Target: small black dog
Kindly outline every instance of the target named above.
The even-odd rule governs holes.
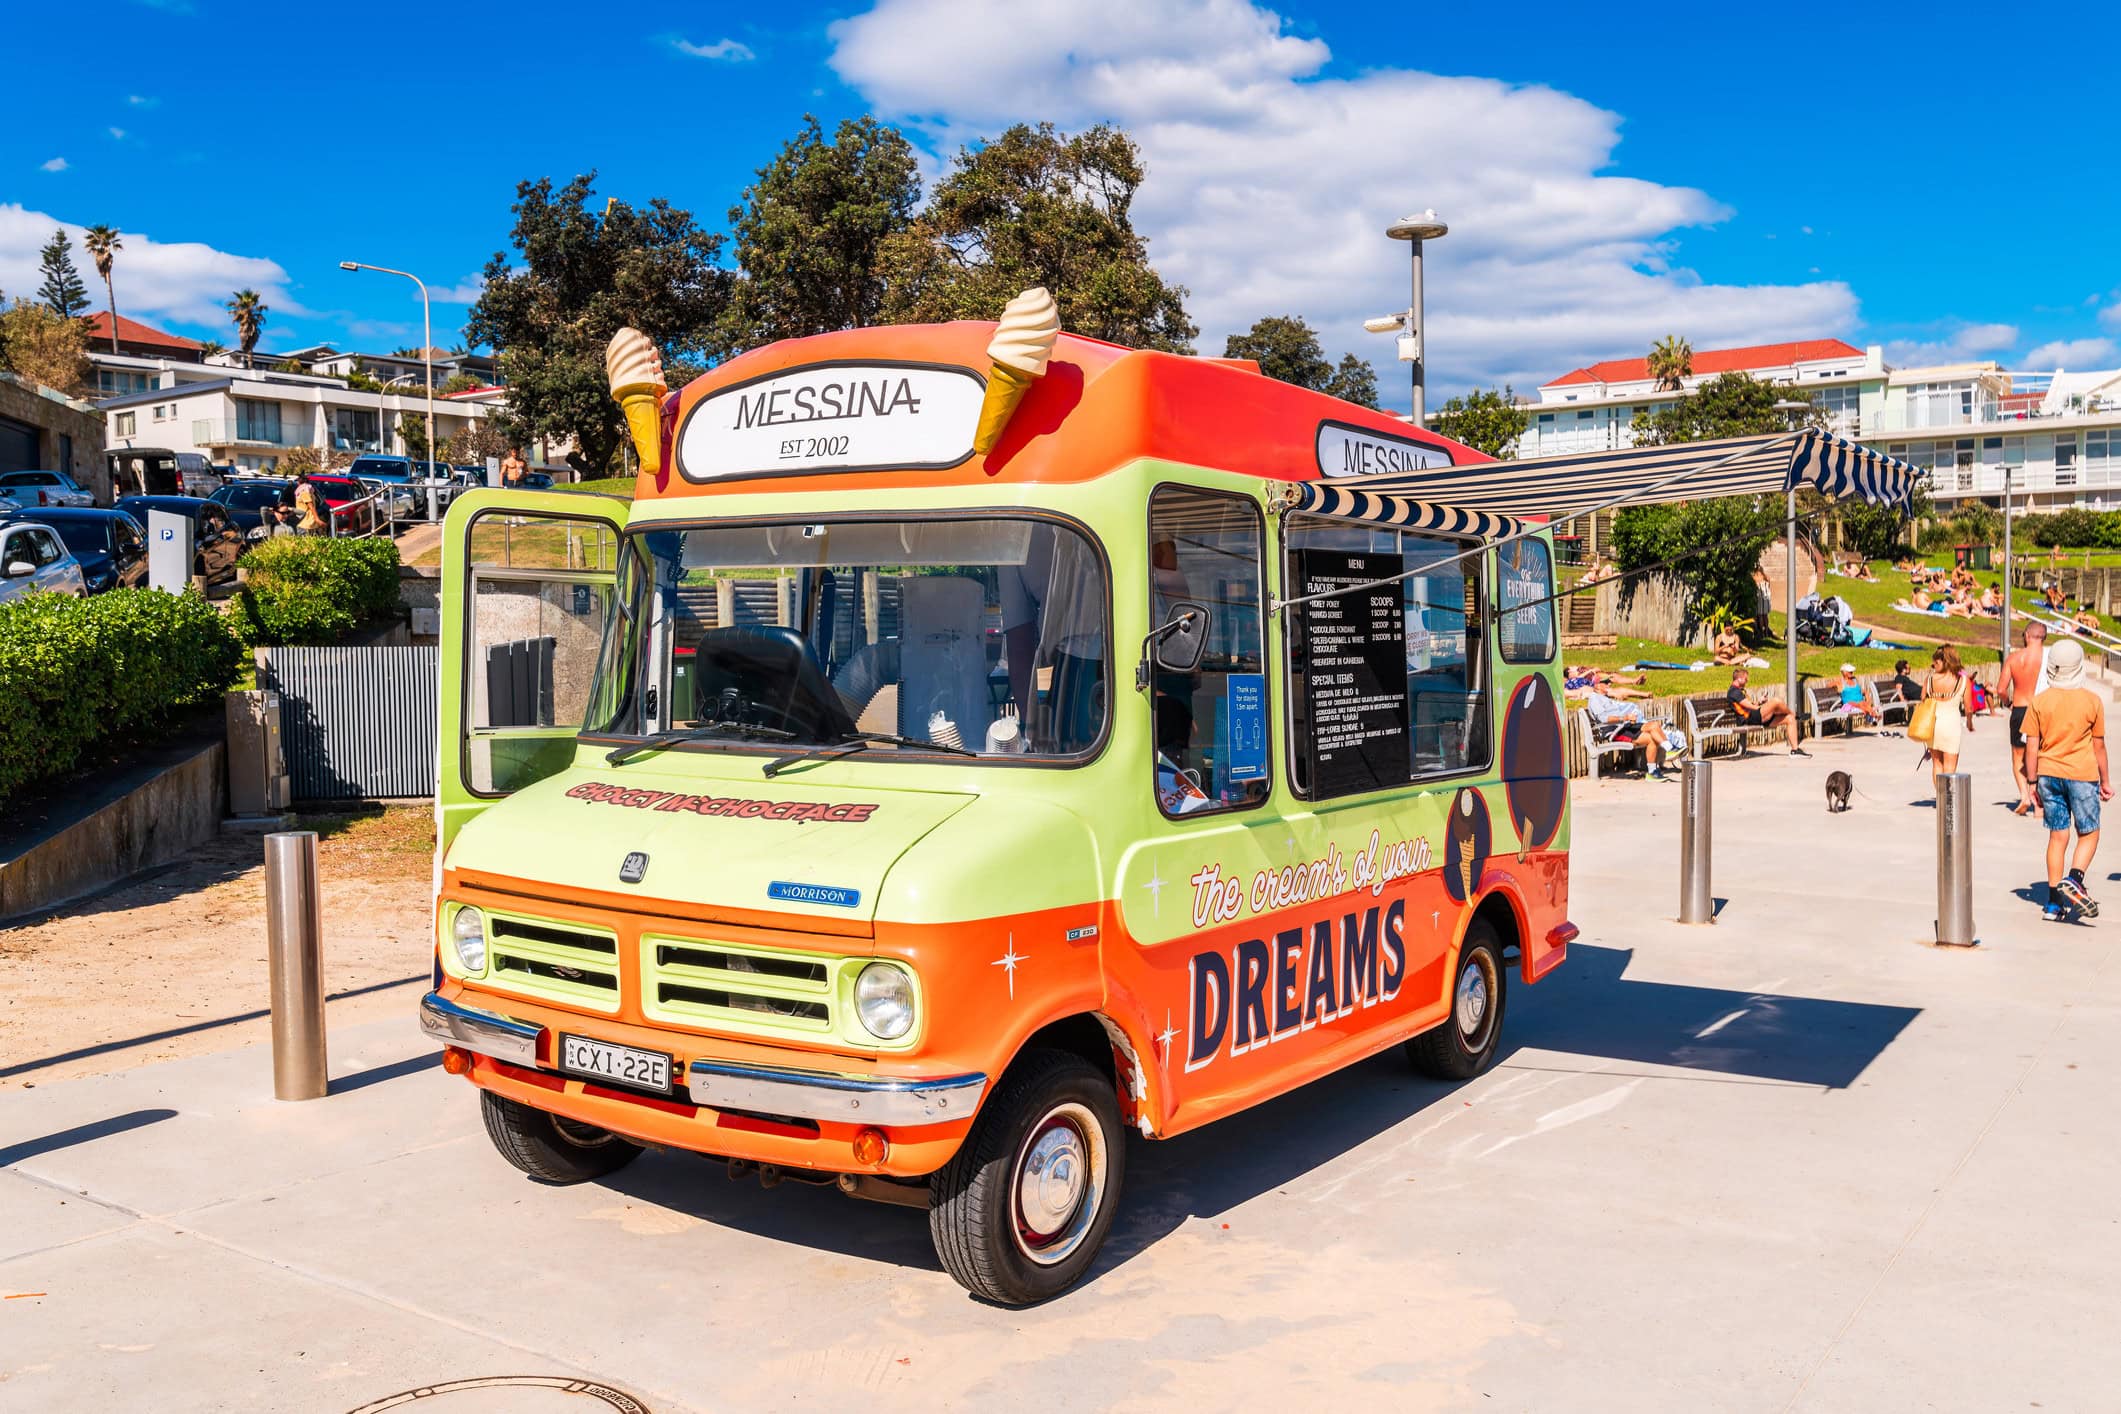
[[[1850,795],[1854,789],[1853,780],[1849,773],[1837,770],[1827,776],[1825,782],[1827,808],[1831,814],[1850,809]]]

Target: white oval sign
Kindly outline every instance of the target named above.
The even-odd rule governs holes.
[[[1395,474],[1451,465],[1450,457],[1443,449],[1348,424],[1328,421],[1320,424],[1317,439],[1317,461],[1322,476],[1340,478]]]
[[[846,363],[805,366],[716,390],[690,409],[675,441],[679,475],[692,482],[810,472],[930,469],[954,466],[970,457],[985,381],[968,369],[928,365]]]

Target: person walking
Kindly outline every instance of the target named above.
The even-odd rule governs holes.
[[[2047,921],[2069,921],[2073,916],[2096,917],[2099,908],[2086,888],[2085,875],[2097,852],[2101,803],[2112,798],[2104,733],[2105,707],[2099,695],[2085,686],[2083,645],[2065,637],[2048,650],[2049,686],[2034,697],[2024,723],[2026,772],[2034,778],[2048,836],[2046,855],[2048,898],[2043,915]],[[2072,854],[2069,839],[2074,828],[2075,844]]]
[[[2013,774],[2020,793],[2020,801],[2013,813],[2022,816],[2029,814],[2036,804],[2036,782],[2025,770],[2025,741],[2023,723],[2040,686],[2045,648],[2046,626],[2034,621],[2024,627],[2022,645],[2005,660],[2001,674],[2000,699],[2009,710],[2009,733]]]
[[[1935,702],[1933,730],[1928,749],[1933,779],[1939,775],[1956,771],[1965,727],[1964,715],[1967,696],[1967,676],[1956,650],[1949,644],[1934,649],[1925,696]]]

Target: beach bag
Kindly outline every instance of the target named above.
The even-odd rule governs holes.
[[[1925,743],[1930,742],[1934,736],[1936,721],[1937,699],[1926,697],[1917,702],[1911,712],[1906,732],[1909,739]]]

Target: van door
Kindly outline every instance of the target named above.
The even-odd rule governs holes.
[[[463,824],[492,803],[571,764],[614,594],[619,539],[628,505],[617,498],[582,493],[475,490],[455,498],[442,527],[438,731],[438,849],[445,852]]]

